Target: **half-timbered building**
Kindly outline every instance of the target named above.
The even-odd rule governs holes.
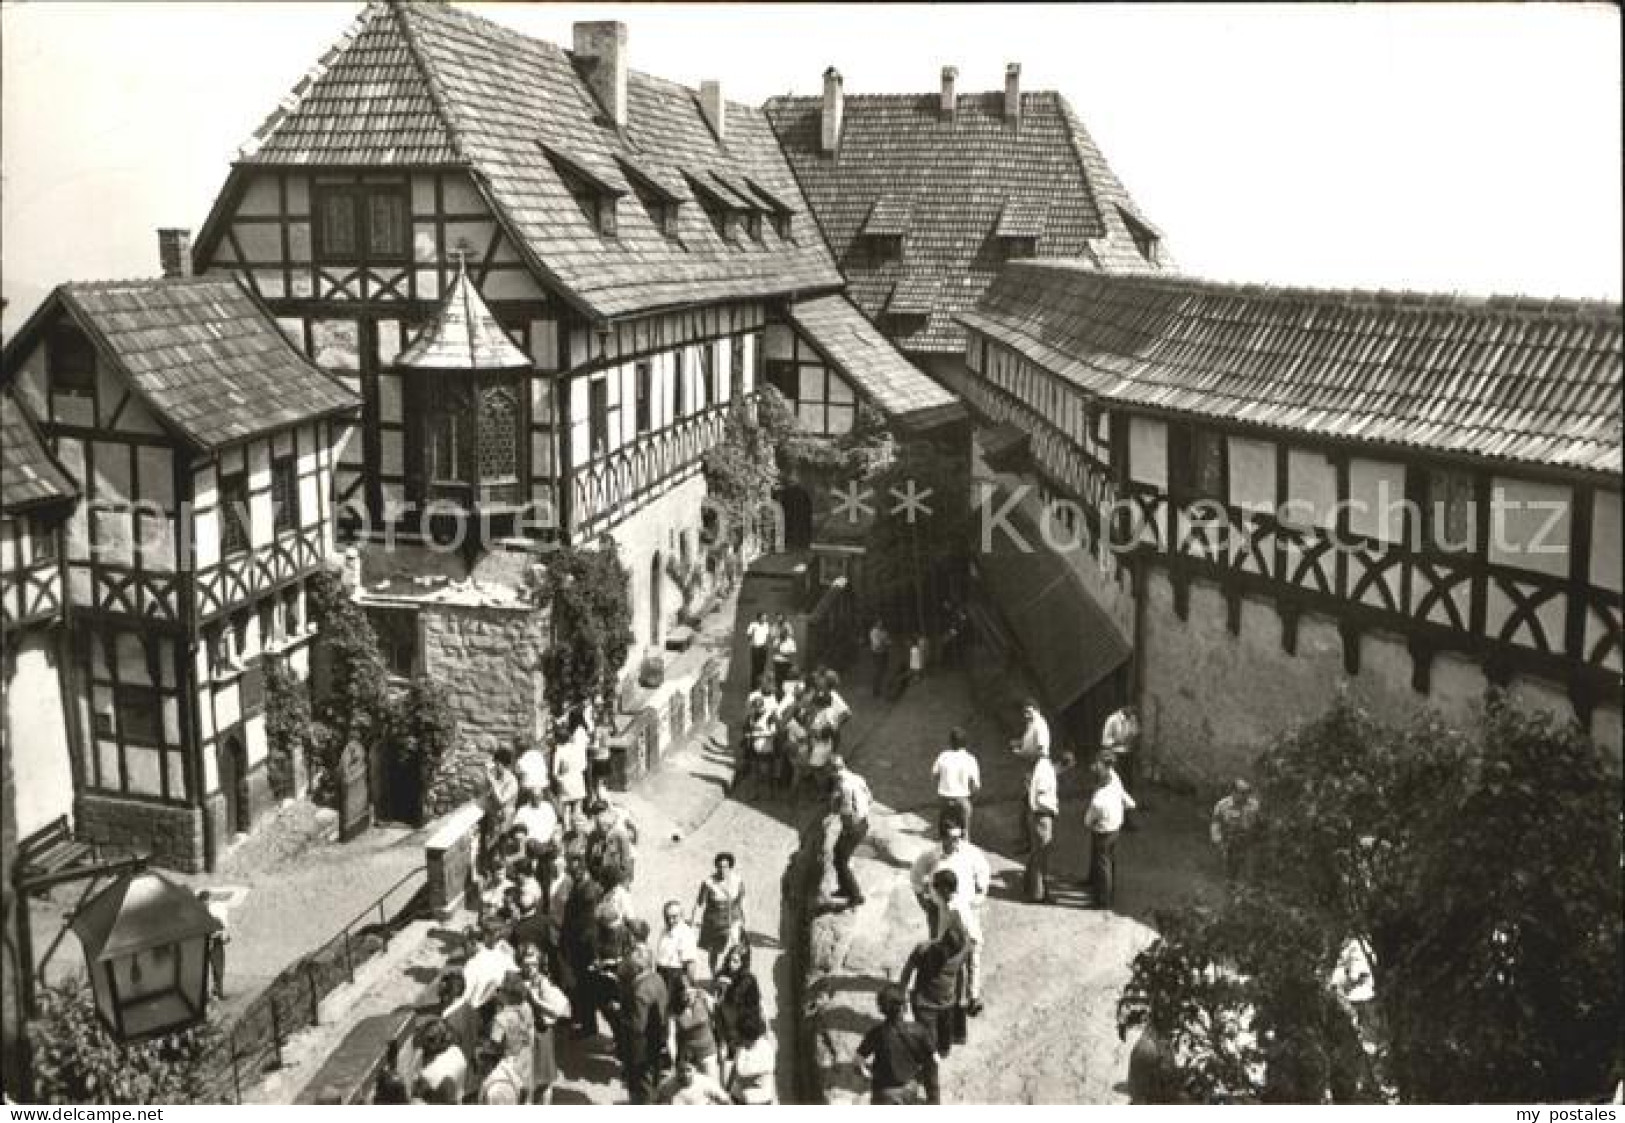
[[[987,472],[982,566],[1055,704],[1075,709],[1078,738],[1097,737],[1103,706],[1090,690],[1138,697],[1153,758],[1168,775],[1216,781],[1236,769],[1275,732],[1324,709],[1344,681],[1390,712],[1425,703],[1460,717],[1494,684],[1530,705],[1574,715],[1617,752],[1621,736],[1621,309],[1616,305],[1246,287],[1175,278],[1110,276],[1081,263],[1012,263],[975,310],[960,317],[969,332],[967,401],[982,423]],[[1037,605],[1033,566],[1066,574]]]
[[[331,477],[358,404],[353,394],[299,355],[256,297],[231,278],[175,278],[60,285],[7,345],[3,373],[79,492],[57,560],[41,564],[61,567],[70,649],[61,663],[76,830],[91,840],[131,844],[181,868],[203,869],[271,803],[262,691],[268,660],[284,660],[301,679],[307,675],[310,628],[303,583],[332,556]],[[165,264],[182,269],[178,232],[165,232]]]
[[[458,581],[492,570],[478,555],[614,537],[633,576],[634,627],[640,642],[657,646],[680,601],[667,575],[670,561],[696,552],[704,497],[702,455],[721,438],[726,410],[757,387],[767,324],[790,324],[807,301],[837,301],[843,282],[762,113],[727,101],[714,81],[694,90],[630,70],[623,24],[577,24],[570,52],[441,4],[372,3],[246,145],[197,240],[198,272],[240,274],[315,362],[336,373],[364,398],[363,431],[337,467],[337,502],[346,527],[363,541],[407,542],[457,508],[485,528]],[[481,374],[477,400],[467,378],[428,378],[400,361],[427,323],[472,293],[511,340],[501,373]],[[900,359],[880,338],[880,354],[820,385],[818,429],[848,424],[854,392],[886,399]],[[932,386],[911,392],[911,404],[951,405],[949,397]]]
[[[79,490],[54,457],[8,381],[0,384],[0,695],[4,716],[0,723],[0,754],[7,758],[6,783],[19,785],[5,797],[16,807],[15,837],[26,837],[59,817],[71,814],[74,792],[61,669],[67,654],[63,533]]]

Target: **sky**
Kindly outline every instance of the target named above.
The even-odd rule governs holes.
[[[1024,89],[1058,89],[1071,102],[1144,212],[1160,227],[1181,271],[1214,278],[1268,283],[1621,299],[1621,16],[1613,5],[1019,5],[465,4],[467,8],[541,38],[568,45],[574,20],[615,18],[627,23],[632,67],[691,85],[718,78],[730,100],[756,104],[777,93],[817,94],[827,65],[843,71],[846,93],[936,91],[942,65],[957,65],[961,92],[1002,88],[1005,63],[1020,61]],[[156,274],[158,226],[200,227],[239,147],[361,8],[359,3],[84,3],[5,0],[0,6],[0,271],[8,330],[22,321],[56,282]]]

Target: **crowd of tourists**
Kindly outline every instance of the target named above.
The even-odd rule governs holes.
[[[777,1047],[763,1011],[760,985],[752,972],[744,884],[733,853],[719,852],[691,898],[654,901],[637,879],[638,827],[626,810],[606,798],[600,744],[606,739],[589,706],[576,706],[556,730],[551,752],[532,746],[518,756],[496,752],[488,771],[478,860],[479,920],[439,981],[436,1008],[414,1031],[415,1072],[394,1066],[379,1079],[376,1102],[548,1104],[559,1076],[558,1039],[563,1034],[611,1043],[627,1095],[634,1104],[776,1103]]]
[[[691,899],[650,894],[637,880],[638,826],[607,795],[608,731],[585,702],[559,722],[549,745],[495,753],[488,769],[479,852],[480,920],[466,935],[464,953],[440,978],[436,1008],[416,1030],[413,1072],[392,1067],[378,1083],[379,1102],[549,1104],[559,1075],[558,1038],[609,1041],[632,1104],[775,1103],[777,1045],[763,1015],[761,987],[751,969],[744,882],[733,853],[719,853]],[[992,880],[987,858],[970,839],[983,776],[964,729],[955,727],[931,768],[938,803],[937,840],[909,868],[925,932],[878,997],[882,1020],[863,1037],[857,1056],[876,1103],[939,1103],[939,1063],[967,1040],[968,1026],[982,1011],[983,911]],[[872,793],[841,753],[841,734],[852,715],[834,670],[800,672],[794,630],[761,614],[747,626],[753,688],[746,701],[731,788],[736,797],[813,798],[832,834],[833,905],[849,909],[865,902],[851,859],[868,835]],[[1114,901],[1116,836],[1130,828],[1140,723],[1132,707],[1107,720],[1099,749],[1085,768],[1090,845],[1087,907],[1110,909]],[[1051,903],[1060,775],[1078,766],[1070,753],[1053,760],[1051,732],[1036,702],[1024,703],[1022,733],[1008,748],[1028,763],[1024,810],[1025,896],[1034,903]],[[875,694],[894,697],[925,672],[925,639],[915,636],[898,652],[883,622],[868,629]],[[1240,791],[1215,817],[1215,841],[1245,812]],[[945,661],[969,623],[960,619],[940,634],[937,661]]]

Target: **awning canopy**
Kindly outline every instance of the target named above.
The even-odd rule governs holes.
[[[1106,612],[1094,601],[1065,559],[1045,545],[1035,526],[1019,515],[1008,518],[1028,549],[999,527],[992,531],[991,551],[976,556],[993,598],[1020,645],[1047,705],[1055,712],[1063,710],[1126,663],[1133,650]],[[1001,487],[993,493],[991,511],[1001,511],[1009,494]]]

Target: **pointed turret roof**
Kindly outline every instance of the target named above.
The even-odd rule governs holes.
[[[457,273],[440,307],[427,327],[396,361],[397,368],[408,370],[459,371],[508,371],[532,368],[531,360],[507,335],[467,275],[463,257],[459,253]]]

